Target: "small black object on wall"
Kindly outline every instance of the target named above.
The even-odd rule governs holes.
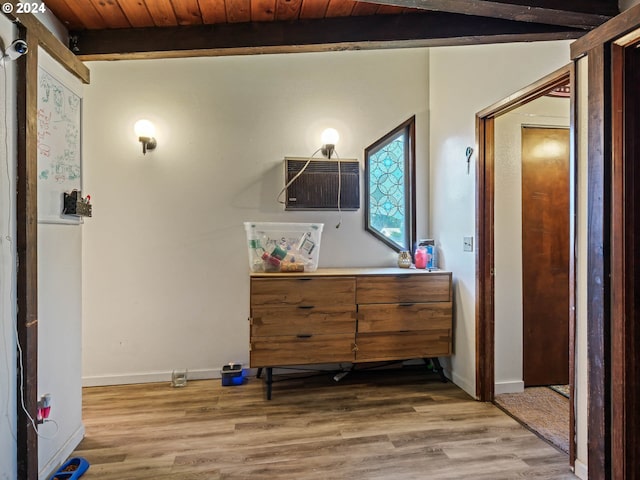
[[[70,193],[63,193],[63,214],[67,215],[71,215],[91,217],[92,215],[92,206],[90,203],[90,197],[82,198],[80,190],[74,190]]]

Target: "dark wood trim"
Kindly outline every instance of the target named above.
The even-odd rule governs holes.
[[[8,18],[20,25],[30,32],[30,37],[33,39],[29,45],[30,49],[34,49],[38,44],[42,47],[58,62],[66,69],[81,80],[87,85],[90,81],[90,73],[88,68],[32,14],[18,13],[15,7],[16,3],[22,3],[15,0],[11,0],[9,3],[13,4],[14,8],[12,13],[4,13]]]
[[[417,241],[417,190],[416,185],[417,181],[416,174],[416,136],[415,115],[414,115],[405,122],[408,133],[409,142],[408,151],[410,159],[410,169],[411,173],[410,186],[411,189],[409,201],[411,205],[411,216],[410,220],[411,224],[410,235],[410,250],[413,250],[413,246]]]
[[[625,195],[624,116],[624,89],[625,77],[624,46],[612,45],[612,100],[613,104],[612,113],[612,191],[611,211],[612,225],[611,258],[612,276],[611,281],[612,315],[611,341],[612,345],[611,372],[613,382],[611,387],[613,398],[617,400],[612,403],[611,419],[612,433],[611,442],[613,462],[611,480],[625,480],[625,448],[624,436],[615,432],[625,432],[625,390],[626,360],[625,340],[627,333],[624,318],[626,311],[626,301],[625,280],[627,273],[625,262]],[[622,225],[621,231],[616,232],[615,224]]]
[[[86,30],[72,33],[79,58],[86,60],[132,59],[298,52],[458,45],[578,38],[584,34],[583,30],[565,27],[448,13],[434,12],[428,14],[359,16],[309,20],[208,25],[180,27],[98,30]]]
[[[37,431],[32,423],[37,417],[38,359],[37,221],[37,120],[38,49],[34,48],[17,60],[17,187],[17,219],[16,246],[18,262],[17,273],[17,338],[22,350],[21,359],[17,366],[17,461],[18,479],[33,480],[38,479],[38,444]],[[19,37],[29,44],[37,45],[37,40],[23,27],[19,27]],[[27,412],[21,408],[23,403]]]
[[[494,395],[495,371],[494,299],[494,239],[493,232],[494,218],[494,142],[486,140],[494,138],[494,116],[483,117],[476,116],[477,153],[476,180],[476,329],[476,397],[482,401],[493,401]]]
[[[570,199],[570,237],[569,241],[571,250],[569,256],[569,379],[570,399],[575,399],[576,371],[575,367],[576,347],[576,313],[577,293],[576,289],[577,283],[576,269],[577,255],[577,236],[576,232],[577,222],[577,182],[578,178],[577,159],[577,154],[578,149],[576,129],[577,110],[576,105],[577,83],[575,72],[575,66],[572,62],[569,66],[570,70],[570,89],[573,93],[570,98],[570,150],[572,170],[570,176],[573,187]],[[574,439],[569,444],[569,458],[571,467],[575,467],[575,463],[577,455],[576,446],[576,414],[575,401],[569,401],[570,410],[569,439]]]
[[[588,145],[587,230],[587,269],[588,273],[587,290],[587,344],[588,366],[588,468],[590,480],[606,480],[611,470],[611,424],[610,420],[611,398],[611,375],[609,355],[611,342],[610,301],[610,260],[608,256],[610,249],[610,194],[611,176],[609,160],[611,153],[611,138],[609,125],[610,105],[606,98],[606,92],[610,91],[608,73],[610,66],[610,60],[604,46],[588,51]]]
[[[591,4],[587,5],[583,2],[573,0],[554,3],[552,9],[549,2],[528,0],[520,2],[512,0],[507,1],[501,0],[490,1],[486,0],[459,0],[455,2],[448,0],[355,0],[379,4],[446,12],[515,20],[522,22],[530,22],[568,26],[576,28],[589,29],[601,25],[619,12],[610,8],[593,8]],[[592,7],[587,11],[585,7]]]
[[[637,89],[640,78],[640,58],[637,47],[640,42],[640,29],[626,39],[612,44],[612,106],[611,111],[612,130],[611,279],[612,314],[611,362],[612,392],[611,420],[612,480],[640,479],[640,434],[638,427],[640,420],[640,394],[638,384],[638,374],[640,367],[640,331],[637,326],[638,316],[637,286],[640,269],[638,241],[639,229],[638,202],[640,195],[640,170],[637,164],[640,153],[640,140],[637,134],[640,123],[640,99]]]
[[[233,56],[271,54],[304,53],[359,50],[377,50],[411,48],[431,48],[435,47],[528,42],[564,40],[576,39],[581,35],[578,31],[560,31],[558,32],[519,34],[513,33],[476,36],[470,34],[465,36],[414,40],[369,41],[357,42],[342,42],[326,44],[239,47],[205,48],[199,49],[150,51],[146,52],[119,52],[109,46],[106,39],[105,51],[77,55],[82,61],[136,60],[200,57]]]
[[[640,5],[636,5],[571,45],[571,55],[575,59],[588,55],[588,97],[588,237],[587,241],[589,278],[587,287],[588,413],[589,478],[594,480],[640,478],[640,440],[638,379],[640,364],[640,351],[637,324],[638,226],[637,213],[639,176],[637,162],[640,147],[637,132],[640,115],[637,97],[637,85],[639,77],[636,46],[640,38]],[[634,55],[632,65],[625,65],[629,55]]]
[[[482,401],[493,401],[495,378],[495,352],[494,255],[494,180],[495,163],[494,142],[495,133],[494,124],[495,117],[506,113],[543,95],[554,88],[569,83],[575,93],[574,66],[570,64],[557,70],[506,98],[478,112],[476,116],[477,157],[476,182],[476,237],[477,241],[476,260],[476,397]],[[575,350],[575,281],[575,196],[571,202],[571,217],[573,222],[571,238],[569,301],[570,360],[569,371],[571,399],[575,398],[575,366],[574,362]],[[570,401],[570,464],[574,466],[576,453],[575,438],[575,408]],[[570,128],[573,148],[575,151],[575,95],[572,95]]]
[[[625,194],[624,201],[625,215],[624,224],[626,228],[624,258],[626,269],[624,290],[627,294],[625,300],[625,313],[613,320],[625,322],[625,365],[624,422],[625,426],[623,442],[625,446],[623,459],[625,467],[623,479],[640,479],[640,385],[638,381],[640,377],[640,327],[638,326],[640,310],[640,300],[637,294],[640,281],[640,170],[638,163],[640,156],[640,139],[638,132],[640,125],[640,98],[637,86],[640,84],[640,54],[637,38],[634,44],[625,46],[625,126],[624,167]],[[619,453],[614,450],[613,464],[619,461]],[[614,438],[623,432],[614,429]],[[616,271],[613,279],[621,273]],[[619,351],[614,348],[614,355]]]
[[[476,118],[485,118],[504,114],[542,96],[552,89],[569,83],[573,70],[572,65],[566,65],[547,75],[507,97],[485,108],[476,114]]]
[[[410,217],[405,220],[405,225],[409,233],[409,244],[406,249],[413,252],[413,246],[417,240],[416,213],[416,177],[415,173],[416,169],[415,146],[415,115],[414,115],[364,149],[364,159],[365,165],[364,170],[365,178],[364,185],[365,189],[364,216],[364,229],[369,233],[395,251],[399,251],[403,250],[394,242],[383,235],[377,230],[371,227],[369,220],[370,210],[370,205],[369,198],[370,192],[369,169],[369,156],[374,153],[389,140],[396,136],[401,132],[405,133],[408,141],[405,145],[405,153],[407,161],[407,168],[410,174],[406,186],[409,192],[408,196],[405,200],[405,209],[411,213]]]
[[[571,44],[570,49],[572,59],[574,60],[586,54],[595,48],[598,48],[604,44],[624,35],[629,32],[636,29],[640,22],[640,3],[615,17],[601,26],[593,30]]]

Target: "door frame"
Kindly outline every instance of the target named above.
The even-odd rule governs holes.
[[[38,248],[37,221],[37,122],[38,52],[41,48],[50,55],[62,66],[85,84],[89,84],[90,76],[89,69],[31,13],[20,13],[15,10],[3,14],[17,25],[18,38],[26,41],[30,50],[16,61],[16,255],[19,261],[16,267],[16,338],[20,348],[16,371],[16,457],[18,478],[29,480],[36,480],[39,474],[38,465],[38,433],[33,420],[37,417],[38,373],[38,271],[37,252]]]
[[[637,45],[640,38],[640,5],[635,5],[571,44],[571,58],[576,63],[583,57],[588,58],[588,111],[580,115],[587,118],[587,167],[589,172],[587,253],[590,278],[587,287],[588,301],[587,310],[588,398],[588,470],[590,480],[623,480],[627,478],[640,478],[640,463],[638,459],[640,427],[636,421],[640,404],[640,385],[634,375],[640,367],[640,342],[638,331],[634,327],[638,314],[628,302],[633,298],[628,281],[637,267],[638,255],[630,241],[638,236],[637,208],[633,203],[639,194],[637,185],[629,185],[626,181],[625,169],[633,165],[633,160],[625,155],[629,148],[638,151],[638,138],[624,133],[626,95],[624,89],[625,66],[623,49]],[[633,223],[630,229],[626,223],[630,218]]]
[[[571,63],[555,71],[508,97],[476,113],[477,166],[476,171],[476,236],[477,241],[476,258],[476,397],[482,401],[494,401],[495,367],[495,311],[494,252],[495,138],[495,118],[511,111],[542,96],[557,87],[569,84],[572,92],[570,104],[570,165],[575,165],[575,94],[574,65]],[[575,408],[573,403],[575,384],[575,243],[575,191],[570,197],[570,211],[571,225],[570,229],[569,282],[569,368],[570,394],[570,436],[569,449],[570,465],[574,465],[576,456],[575,437]],[[570,173],[570,177],[575,184],[575,166]]]
[[[640,59],[636,52],[633,65],[627,62],[627,51],[636,51],[640,46],[640,28],[613,42],[612,47],[612,90],[611,129],[612,133],[611,204],[611,324],[611,420],[612,480],[636,479],[640,474],[639,460],[640,436],[637,426],[640,419],[640,388],[637,381],[637,374],[640,367],[640,331],[636,325],[639,313],[636,309],[634,292],[638,286],[635,282],[640,266],[638,262],[640,254],[636,249],[640,227],[640,209],[636,206],[640,195],[638,182],[640,177],[639,166],[635,164],[640,152],[640,142],[636,130],[640,124],[640,95],[635,88],[629,88],[630,83],[634,87],[637,83],[627,77],[632,74],[636,80],[640,75]]]

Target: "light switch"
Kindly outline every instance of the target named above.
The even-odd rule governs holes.
[[[473,252],[474,247],[473,246],[473,237],[469,236],[470,237],[463,237],[463,251],[466,252]]]

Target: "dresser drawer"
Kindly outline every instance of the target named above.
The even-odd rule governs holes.
[[[357,289],[356,300],[358,304],[379,303],[412,303],[435,302],[451,302],[450,273],[430,273],[428,274],[411,274],[391,276],[361,276],[357,278]]]
[[[257,306],[251,309],[251,337],[308,334],[346,334],[355,332],[355,326],[356,308],[354,304],[349,306],[320,304],[316,306],[307,306],[303,305],[278,307],[272,306]]]
[[[250,367],[259,367],[285,365],[301,365],[319,363],[353,362],[354,334],[349,334],[338,335],[278,336],[253,338],[251,342],[250,361]]]
[[[315,307],[325,305],[346,305],[353,306],[355,302],[355,277],[323,277],[319,278],[305,277],[295,278],[251,278],[251,306],[268,305],[279,306],[288,305],[308,307]]]
[[[415,331],[438,330],[450,330],[452,322],[452,302],[440,302],[438,303],[410,303],[388,304],[367,304],[359,305],[357,328],[358,333]]]
[[[369,361],[379,361],[416,358],[424,358],[444,356],[450,355],[451,330],[435,330],[433,331],[386,333],[371,333],[357,334],[356,339],[357,350],[355,356],[356,361],[362,362]]]

